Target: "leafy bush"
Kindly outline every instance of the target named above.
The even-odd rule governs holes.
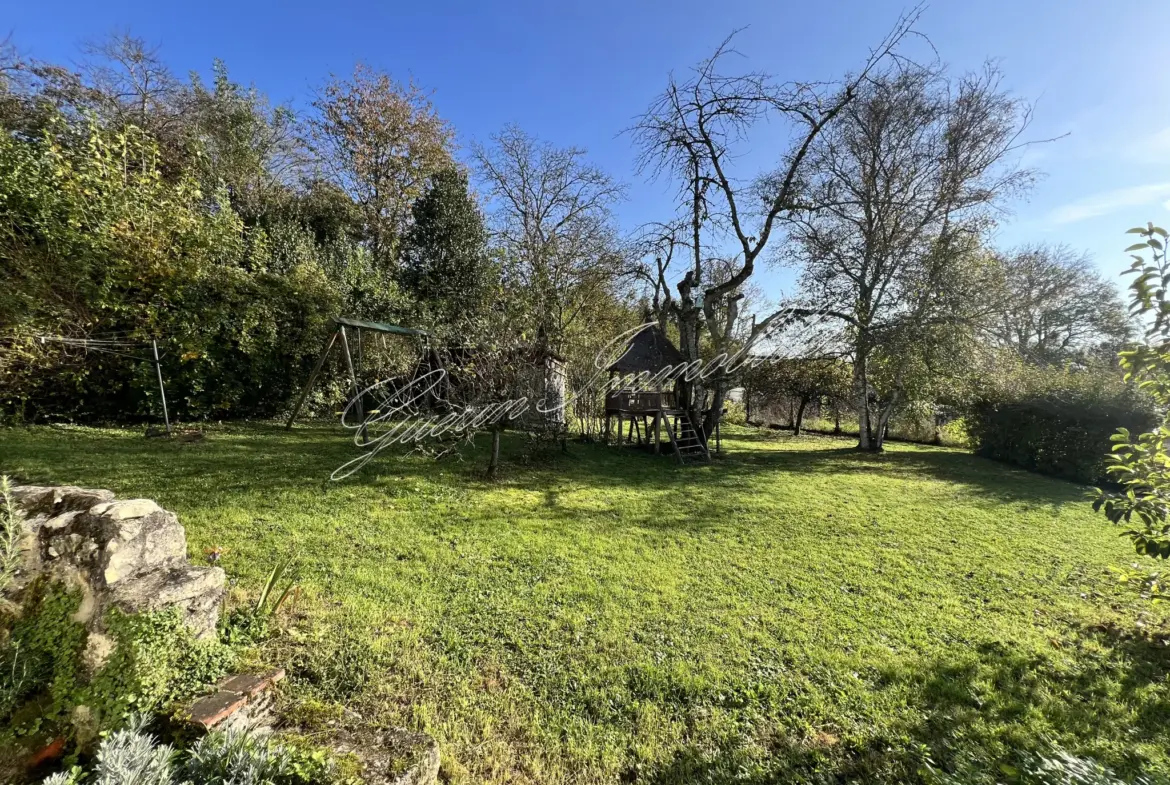
[[[199,740],[186,755],[180,769],[183,780],[198,785],[213,785],[234,783],[264,785],[304,785],[333,782],[339,779],[336,767],[325,750],[304,748],[296,745],[275,744],[241,732],[229,731],[222,733],[212,733]]]
[[[284,220],[267,227],[246,226],[224,191],[205,193],[191,172],[164,177],[158,142],[137,129],[111,130],[92,122],[76,128],[58,116],[39,139],[0,134],[0,287],[0,327],[6,342],[0,353],[0,416],[17,422],[52,417],[89,421],[134,419],[159,414],[155,367],[145,361],[150,339],[158,337],[172,413],[178,417],[263,416],[279,413],[305,380],[349,281],[330,282],[326,270],[353,262],[353,248],[338,240],[325,247],[295,219]],[[97,351],[37,340],[41,334],[116,338],[133,344]]]
[[[73,619],[80,597],[76,592],[42,581],[32,587],[22,613],[15,622],[0,653],[0,672],[20,677],[5,681],[13,686],[0,691],[0,721],[6,720],[25,698],[42,694],[44,704],[35,718],[22,720],[18,726],[0,730],[0,741],[7,734],[23,735],[44,730],[69,733],[76,708],[84,706],[99,730],[117,727],[133,712],[160,712],[197,694],[202,687],[227,673],[235,658],[233,650],[216,642],[196,640],[176,608],[130,616],[112,610],[106,623],[116,645],[106,664],[91,676],[81,660],[87,630]]]
[[[144,733],[145,721],[135,717],[128,727],[114,732],[100,744],[96,757],[95,785],[168,785],[172,777],[174,750],[170,746],[156,744],[154,739]]]
[[[741,402],[733,402],[729,401],[725,406],[721,422],[736,425],[746,425],[746,412],[745,405]]]
[[[238,731],[212,732],[195,743],[190,750],[178,752],[146,733],[146,721],[139,716],[132,717],[127,727],[111,734],[99,745],[92,778],[83,780],[98,785],[263,785],[319,785],[342,781],[336,767],[325,751],[278,744]],[[71,771],[53,775],[44,781],[43,785],[75,785],[82,780],[83,772],[76,768]]]
[[[1143,341],[1120,353],[1119,359],[1127,379],[1137,382],[1142,390],[1160,405],[1161,417],[1142,428],[1123,423],[1112,439],[1114,443],[1108,462],[1109,477],[1122,488],[1116,492],[1097,488],[1093,509],[1103,512],[1112,523],[1127,526],[1124,534],[1132,540],[1138,553],[1161,559],[1170,558],[1170,434],[1170,300],[1165,285],[1170,278],[1170,256],[1166,248],[1170,233],[1150,223],[1146,228],[1130,229],[1130,233],[1139,234],[1145,240],[1129,247],[1127,251],[1150,251],[1152,258],[1149,264],[1141,255],[1133,254],[1134,262],[1128,272],[1137,276],[1130,286],[1132,312],[1148,325]]]
[[[1122,381],[1114,370],[1106,367],[1093,366],[1052,369],[1015,369],[972,403],[965,419],[968,436],[977,454],[1033,471],[1085,484],[1107,482],[1105,456],[1110,452],[1110,436],[1119,428],[1141,431],[1150,429],[1156,421],[1155,408],[1147,396]]]

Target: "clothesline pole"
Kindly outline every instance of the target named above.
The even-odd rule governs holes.
[[[171,425],[170,425],[164,386],[158,349],[156,339],[152,339],[153,359],[159,383],[162,407],[167,434],[171,436]]]

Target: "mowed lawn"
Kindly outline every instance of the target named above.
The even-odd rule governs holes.
[[[452,782],[682,782],[913,781],[927,755],[944,766],[962,754],[996,761],[1043,738],[1127,772],[1170,770],[1169,629],[1164,611],[1121,592],[1108,567],[1135,561],[1131,546],[1085,503],[1084,488],[1020,472],[954,450],[894,445],[881,457],[856,454],[848,440],[741,431],[727,441],[728,455],[710,466],[676,468],[669,459],[594,445],[570,445],[569,455],[529,454],[518,436],[505,441],[506,466],[499,482],[481,480],[485,442],[462,463],[384,453],[348,481],[329,482],[329,472],[358,453],[339,427],[251,425],[214,427],[202,444],[144,440],[138,431],[56,428],[0,429],[0,469],[28,481],[107,487],[126,497],[149,496],[181,516],[193,558],[218,545],[238,601],[255,594],[276,560],[295,555],[304,592],[282,617],[283,633],[263,653],[290,666],[287,715],[323,734],[344,704],[370,726],[406,725],[432,733],[442,744],[444,777]]]

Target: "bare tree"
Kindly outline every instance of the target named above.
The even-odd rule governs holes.
[[[980,241],[1004,198],[1029,186],[1034,174],[1013,164],[1011,154],[1029,118],[1029,108],[1000,89],[1000,72],[993,66],[953,81],[940,69],[899,63],[858,83],[854,99],[809,149],[809,176],[804,191],[807,207],[792,214],[791,231],[796,243],[795,257],[804,264],[803,287],[808,300],[842,325],[853,364],[853,392],[859,420],[861,449],[881,450],[890,415],[906,400],[908,384],[928,378],[942,362],[955,357],[955,342],[992,309],[992,272]]]
[[[1001,257],[1005,288],[1002,307],[998,310],[988,328],[988,334],[997,345],[1011,349],[1030,362],[1043,363],[1057,362],[1104,346],[1113,355],[1130,336],[1131,329],[1126,310],[1113,284],[1099,273],[1088,256],[1063,245],[1033,245],[1018,249]]]
[[[15,83],[19,78],[26,67],[24,60],[9,35],[0,40],[0,94],[11,91]]]
[[[142,40],[126,32],[119,32],[82,45],[83,59],[75,69],[24,58],[10,44],[0,45],[0,96],[7,100],[3,120],[8,128],[27,135],[40,135],[49,117],[58,112],[77,122],[93,117],[109,127],[133,126],[149,131],[167,154],[183,149],[182,126],[185,91],[181,82],[174,77],[157,52]]]
[[[624,189],[601,170],[587,162],[584,149],[560,148],[538,141],[516,126],[509,126],[491,139],[491,144],[472,147],[477,167],[492,201],[493,228],[497,241],[506,253],[505,265],[514,277],[513,284],[530,291],[537,330],[555,347],[562,343],[567,331],[600,294],[609,294],[610,288],[625,267],[613,227],[611,207],[624,196]]]
[[[157,137],[165,136],[167,131],[180,122],[183,87],[159,56],[157,47],[151,47],[142,39],[127,32],[115,32],[102,39],[85,43],[82,48],[85,58],[81,66],[81,74],[99,105],[99,111],[112,123],[118,125],[133,125],[149,131]]]
[[[6,128],[14,128],[15,120],[20,117],[23,98],[27,92],[30,79],[29,64],[11,40],[11,35],[0,40],[0,125]]]
[[[674,296],[664,268],[659,271],[660,317],[677,325],[682,353],[688,362],[698,362],[704,335],[718,354],[731,350],[741,315],[742,286],[754,275],[758,261],[780,230],[784,217],[800,207],[810,148],[821,134],[852,101],[877,65],[893,55],[898,45],[911,31],[919,13],[917,9],[900,19],[888,36],[870,54],[859,73],[841,84],[781,83],[761,72],[727,76],[722,69],[733,54],[730,37],[686,79],[670,78],[668,86],[631,130],[640,149],[640,171],[674,178],[678,181],[683,230],[667,242],[673,247],[685,244],[691,260]],[[754,124],[782,120],[790,130],[791,145],[779,158],[781,162],[777,170],[743,181],[733,171],[734,161]],[[691,419],[705,440],[716,428],[732,378],[721,371],[702,379],[681,380],[680,391]],[[738,251],[733,269],[716,279],[710,261],[727,242]],[[756,321],[748,336],[749,343],[773,329],[792,312],[782,308]]]

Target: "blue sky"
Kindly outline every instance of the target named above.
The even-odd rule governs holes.
[[[662,183],[648,183],[634,173],[631,141],[620,133],[663,87],[669,71],[682,71],[707,54],[732,30],[747,27],[736,40],[747,66],[795,79],[831,79],[858,65],[908,4],[883,0],[821,2],[602,0],[588,3],[312,2],[68,2],[10,3],[0,20],[26,54],[57,61],[75,59],[77,43],[122,28],[160,45],[163,56],[178,71],[208,71],[213,57],[224,58],[236,80],[254,83],[276,100],[302,101],[328,72],[347,73],[358,59],[429,88],[439,111],[455,125],[462,143],[484,138],[510,121],[553,143],[585,147],[594,161],[629,186],[629,201],[618,210],[624,228],[670,215],[670,188]],[[1170,225],[1170,49],[1161,43],[1170,33],[1170,3],[1165,0],[935,0],[919,23],[946,62],[960,70],[978,67],[988,57],[999,59],[1012,92],[1036,102],[1032,137],[1069,136],[1028,153],[1028,161],[1046,174],[1027,199],[1013,204],[995,239],[1004,247],[1028,241],[1060,241],[1088,251],[1111,276],[1125,267],[1123,230],[1150,219]],[[742,162],[746,174],[774,159],[780,149],[765,127]],[[762,277],[771,296],[791,287],[792,272],[772,270]]]

